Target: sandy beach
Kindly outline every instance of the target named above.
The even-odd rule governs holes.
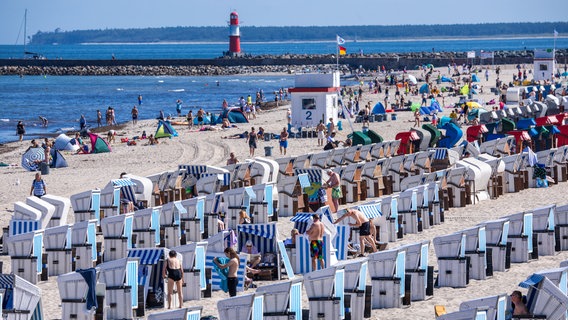
[[[80,155],[63,153],[69,165],[67,168],[51,169],[50,174],[43,177],[49,194],[68,197],[76,193],[95,188],[102,188],[112,179],[118,178],[122,172],[143,176],[176,169],[179,164],[201,164],[224,166],[230,152],[234,152],[241,162],[250,157],[248,147],[244,139],[223,139],[222,137],[249,131],[251,126],[264,128],[266,132],[279,133],[286,124],[286,105],[271,110],[260,112],[255,120],[251,120],[249,124],[241,124],[236,128],[214,131],[189,130],[186,126],[176,126],[179,136],[171,139],[161,139],[158,145],[147,145],[147,140],[140,141],[135,147],[120,143],[120,138],[139,136],[144,129],[148,134],[155,132],[157,124],[155,120],[140,121],[135,125],[129,124],[119,130],[111,153]],[[537,260],[522,264],[513,264],[507,272],[496,272],[493,277],[482,281],[473,280],[463,289],[435,288],[433,297],[398,309],[373,310],[372,319],[434,319],[434,305],[445,305],[448,312],[457,311],[461,302],[470,299],[518,290],[518,283],[537,270],[558,267],[560,262],[568,259],[568,252],[561,252],[553,256],[541,257]],[[392,248],[464,229],[484,221],[549,204],[567,204],[568,200],[565,194],[566,182],[543,189],[528,189],[517,193],[507,194],[494,200],[487,200],[462,208],[451,208],[446,214],[446,222],[417,234],[406,235],[403,239],[388,245]],[[22,154],[30,144],[29,140],[0,146],[0,162],[18,165],[0,168],[0,209],[4,213],[0,218],[0,226],[7,226],[13,211],[15,201],[24,201],[29,194],[34,174],[22,168],[20,164]],[[370,123],[370,128],[378,133],[386,140],[393,140],[397,132],[410,130],[414,123],[414,117],[411,111],[397,112],[397,120]],[[45,319],[61,319],[61,309],[56,277],[50,277],[49,281],[39,282],[42,293]],[[315,139],[290,139],[287,157],[322,151]],[[216,301],[228,297],[226,293],[218,291],[213,293],[213,297],[184,303],[185,306],[203,305],[203,315],[217,315]],[[478,74],[484,91],[475,97],[487,102],[492,99],[498,100],[498,96],[490,92],[490,88],[495,86],[495,72],[492,68],[487,82],[483,73]],[[255,155],[264,156],[264,146],[273,146],[272,158],[280,157],[277,140],[259,142]],[[369,93],[365,83],[362,106],[370,101],[372,105],[384,99],[384,94]],[[292,224],[289,218],[280,218],[278,224],[281,239],[288,237]],[[501,80],[508,83],[517,71],[514,65],[501,66]],[[338,139],[343,141],[351,131],[347,120],[343,120],[343,130],[339,132]],[[10,272],[10,257],[2,256],[4,274]],[[445,97],[444,106],[450,106],[458,101],[459,97]],[[436,257],[432,246],[430,252],[430,265],[437,269]],[[420,102],[420,96],[408,96],[407,101]],[[408,73],[423,79],[421,71],[413,70]],[[353,130],[362,130],[362,123],[352,123]],[[443,75],[447,75],[447,68],[437,68]],[[451,108],[444,108],[442,115],[449,115]],[[305,295],[303,309],[308,309],[308,301]],[[237,97],[219,97],[219,101],[233,99]],[[69,214],[69,223],[74,223],[73,214]],[[148,314],[162,309],[147,309]],[[391,101],[394,94],[394,87],[391,87]],[[243,91],[243,95],[255,93]],[[264,282],[256,282],[259,287]],[[484,106],[489,110],[493,106]]]

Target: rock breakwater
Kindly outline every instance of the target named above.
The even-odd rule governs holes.
[[[335,55],[262,55],[233,58],[225,57],[214,59],[158,60],[41,60],[7,59],[0,60],[0,75],[74,75],[99,76],[117,75],[132,76],[136,75],[203,76],[269,73],[285,73],[327,71],[337,68]],[[436,67],[446,66],[450,64],[471,64],[465,52],[416,52],[402,54],[390,53],[380,53],[360,55],[354,54],[343,56],[339,59],[339,67],[341,71],[347,74],[360,67],[369,70],[375,70],[383,65],[388,69],[414,69],[419,65],[432,64]],[[494,59],[474,59],[473,63],[477,65],[506,64],[533,64],[533,51],[527,50],[520,51],[494,51]],[[563,63],[568,55],[568,49],[557,50],[556,57],[558,62]]]

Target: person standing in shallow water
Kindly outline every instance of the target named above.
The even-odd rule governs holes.
[[[16,128],[17,134],[19,137],[19,141],[23,141],[23,137],[25,133],[26,132],[25,127],[22,121],[18,121]]]

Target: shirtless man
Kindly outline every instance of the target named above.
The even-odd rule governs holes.
[[[349,223],[350,226],[359,228],[360,237],[360,250],[359,257],[364,256],[365,246],[365,239],[371,246],[372,252],[376,252],[377,250],[374,240],[371,235],[371,229],[370,220],[360,211],[353,209],[347,209],[346,213],[334,222],[335,225],[342,220],[348,217],[352,217],[355,219],[355,223]]]
[[[324,146],[325,136],[325,132],[326,128],[324,122],[323,124],[323,120],[320,120],[320,121],[316,128],[318,141],[318,146]]]
[[[228,289],[230,297],[236,296],[237,292],[237,288],[238,282],[237,273],[239,266],[239,257],[233,248],[229,247],[224,250],[225,255],[230,259],[226,264],[220,264],[217,258],[214,258],[213,261],[220,269],[224,269],[228,268],[228,272],[227,279]]]
[[[323,247],[322,249],[323,242],[324,226],[320,219],[319,215],[315,214],[313,217],[313,223],[310,227],[306,232],[310,242],[310,250],[312,266],[312,271],[318,270],[316,267],[316,260],[319,260],[319,269],[325,269],[325,262],[323,258]]]

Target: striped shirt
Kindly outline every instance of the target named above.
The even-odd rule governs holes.
[[[33,192],[34,196],[43,196],[45,193],[45,183],[42,179],[38,181],[34,179],[33,182]]]

